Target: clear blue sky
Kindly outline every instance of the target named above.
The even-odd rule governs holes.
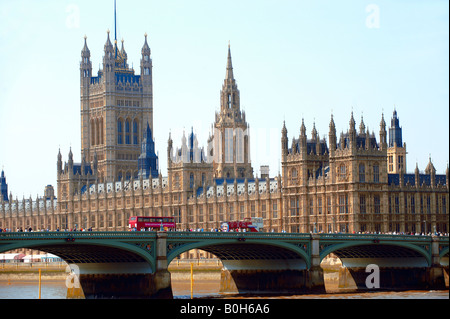
[[[191,125],[199,136],[199,144],[205,146],[215,112],[219,107],[219,95],[225,73],[228,40],[231,44],[234,72],[241,95],[241,108],[245,110],[250,127],[252,164],[258,175],[260,165],[269,164],[271,177],[278,173],[280,158],[280,142],[282,123],[286,121],[289,140],[299,135],[302,117],[310,137],[314,121],[321,138],[327,136],[330,117],[333,112],[337,133],[347,132],[352,109],[358,128],[362,114],[366,127],[379,138],[379,125],[383,111],[388,128],[395,104],[403,131],[403,139],[407,146],[407,170],[412,173],[417,162],[420,170],[424,170],[430,154],[438,174],[444,174],[449,158],[449,1],[339,1],[239,0],[216,1],[206,0],[129,1],[117,0],[119,40],[123,38],[130,64],[139,72],[140,54],[146,32],[152,52],[154,95],[154,133],[163,176],[167,175],[167,140],[171,130],[175,147],[180,146],[183,129],[190,131]],[[90,50],[95,75],[101,62],[107,29],[114,30],[113,0],[89,1],[34,1],[0,0],[0,165],[4,168],[9,188],[15,198],[42,196],[46,184],[56,185],[56,162],[59,147],[65,162],[71,146],[77,163],[81,161],[79,62],[85,34]]]

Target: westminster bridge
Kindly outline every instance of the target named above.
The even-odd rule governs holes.
[[[77,274],[83,295],[87,298],[172,298],[171,277],[167,266],[181,254],[192,249],[201,249],[217,256],[223,263],[220,287],[221,292],[265,292],[280,293],[325,292],[324,275],[319,263],[331,253],[339,257],[344,267],[339,279],[345,286],[350,282],[360,289],[369,289],[366,283],[368,275],[367,265],[376,265],[378,269],[380,289],[443,289],[448,288],[449,236],[384,235],[380,234],[334,234],[207,232],[13,232],[2,232],[0,236],[0,253],[21,248],[30,248],[54,254],[66,261]]]

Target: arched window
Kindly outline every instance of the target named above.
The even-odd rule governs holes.
[[[339,176],[341,180],[345,180],[346,176],[346,168],[345,164],[341,164],[339,168]]]
[[[131,144],[131,120],[129,119],[127,119],[125,125],[125,144]]]
[[[133,144],[137,145],[138,143],[138,135],[139,129],[138,131],[139,126],[138,121],[135,119],[133,122]]]
[[[96,145],[102,144],[101,143],[101,126],[100,121],[98,118],[96,121]]]
[[[378,163],[377,163],[373,165],[373,182],[379,182],[379,167]]]
[[[119,118],[117,122],[117,143],[119,144],[123,144],[123,123],[122,119]]]
[[[95,132],[96,128],[95,126],[95,122],[92,118],[90,122],[91,132],[91,145],[94,146],[96,141],[95,138]]]
[[[359,166],[359,181],[360,183],[364,183],[365,181],[365,165],[364,163],[360,163]]]
[[[104,144],[105,143],[104,138],[104,125],[103,118],[100,118],[100,144]]]

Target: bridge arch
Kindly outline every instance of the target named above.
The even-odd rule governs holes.
[[[311,263],[308,253],[303,248],[287,242],[276,242],[264,240],[257,240],[253,239],[250,241],[239,242],[235,239],[213,239],[206,241],[198,241],[181,244],[173,243],[168,243],[168,247],[167,258],[168,264],[179,255],[193,249],[200,249],[213,254],[217,256],[222,262],[227,260],[231,261],[246,260],[297,260],[301,261],[306,269],[310,269]]]
[[[152,255],[146,249],[136,245],[118,241],[105,242],[104,240],[91,240],[87,241],[79,240],[72,242],[55,241],[54,239],[42,240],[33,240],[28,242],[20,241],[0,246],[0,252],[3,252],[17,249],[26,248],[34,249],[54,254],[62,259],[69,264],[105,264],[110,263],[114,264],[125,263],[148,263],[151,273],[155,272],[155,261]]]
[[[416,258],[416,260],[425,262],[423,266],[427,267],[431,265],[431,255],[430,251],[431,249],[430,245],[418,245],[411,243],[395,241],[389,241],[375,242],[371,239],[370,241],[348,242],[336,243],[330,244],[323,248],[320,253],[320,260],[322,261],[325,257],[331,253],[335,253],[341,260],[346,257],[349,261],[352,258],[379,260],[383,258],[388,258],[392,259],[397,258]]]

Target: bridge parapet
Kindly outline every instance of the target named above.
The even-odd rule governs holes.
[[[63,239],[69,237],[81,239],[156,239],[156,232],[99,232],[95,231],[91,232],[83,232],[79,231],[77,232],[4,232],[0,233],[0,240],[22,240],[45,239]]]
[[[383,234],[350,234],[340,233],[336,234],[332,233],[320,233],[320,239],[348,240],[374,240],[379,239],[388,240],[411,241],[415,241],[430,242],[432,237],[433,236],[415,235],[405,235]],[[445,241],[445,237],[447,241],[448,241],[449,237],[446,237],[441,236],[442,240]]]
[[[276,233],[266,232],[268,233],[260,232],[255,233],[251,232],[167,232],[168,239],[208,239],[236,239],[240,238],[257,239],[265,239],[298,240],[307,240],[311,239],[311,234],[307,233]]]

